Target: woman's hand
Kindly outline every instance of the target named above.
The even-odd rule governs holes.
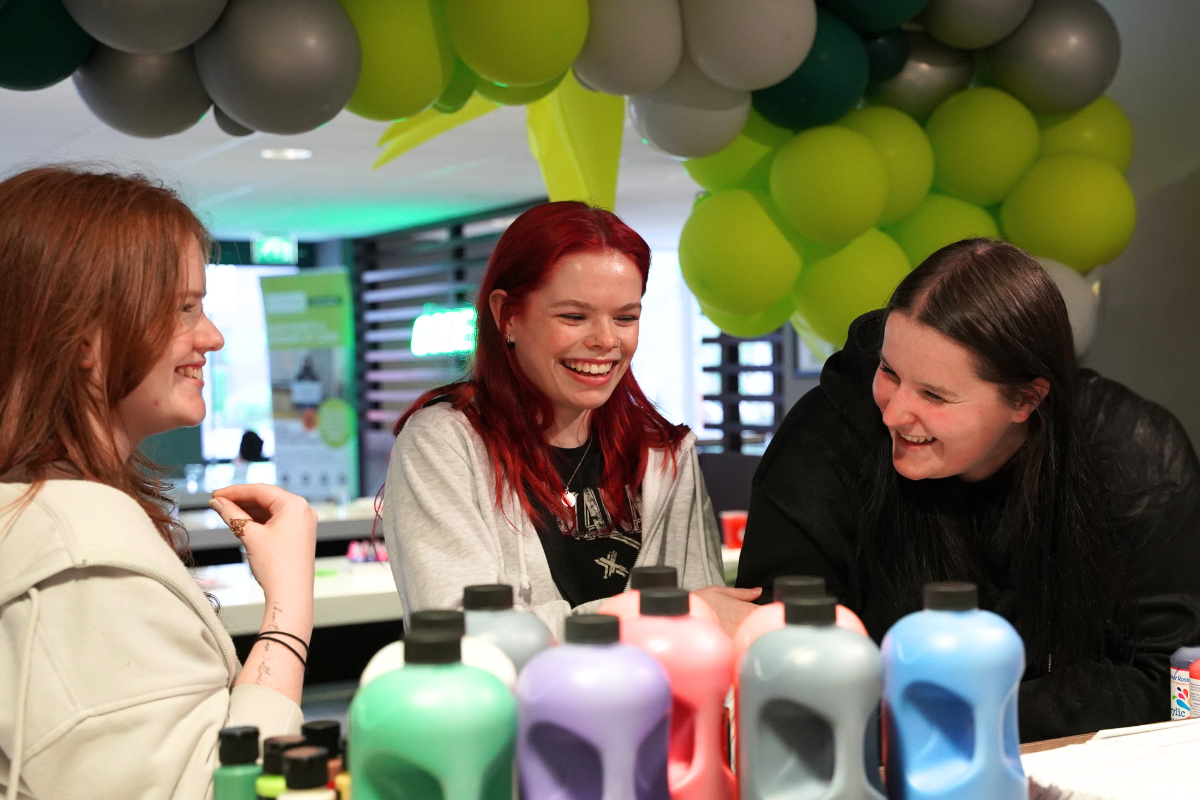
[[[732,637],[742,620],[759,607],[751,602],[761,596],[762,588],[742,589],[730,588],[717,585],[709,585],[693,592],[706,602],[716,613],[721,626],[728,635]]]
[[[232,485],[213,492],[212,507],[228,525],[234,519],[248,519],[241,538],[253,576],[263,589],[267,599],[307,596],[311,603],[313,585],[317,516],[305,499],[277,487],[263,484]]]

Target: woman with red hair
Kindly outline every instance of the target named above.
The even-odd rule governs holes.
[[[693,436],[685,426],[668,423],[643,394],[631,371],[651,254],[645,240],[611,213],[576,201],[538,205],[516,219],[497,243],[479,290],[474,364],[467,379],[426,392],[399,418],[385,492],[383,519],[392,568],[406,611],[457,607],[465,585],[500,582],[514,585],[518,606],[539,616],[560,637],[566,615],[593,612],[605,599],[626,589],[634,566],[663,565],[676,567],[681,587],[701,593],[729,629],[744,616],[761,590],[725,589],[716,521],[697,462]]]

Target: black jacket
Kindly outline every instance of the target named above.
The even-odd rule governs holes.
[[[1104,476],[1121,491],[1135,490],[1148,499],[1137,525],[1140,542],[1129,542],[1129,601],[1135,610],[1137,642],[1130,657],[1128,644],[1111,643],[1109,658],[1060,669],[1048,677],[1043,670],[1027,669],[1020,693],[1019,720],[1023,742],[1165,720],[1169,714],[1169,656],[1178,646],[1200,643],[1200,464],[1182,426],[1168,411],[1088,369],[1079,371],[1081,417],[1093,425],[1096,440],[1123,463],[1120,475]],[[882,419],[870,393],[882,336],[884,312],[871,312],[852,324],[846,347],[827,360],[819,387],[809,392],[790,410],[767,450],[753,479],[749,518],[736,581],[739,587],[761,586],[768,594],[776,577],[793,573],[824,576],[830,593],[856,611],[877,643],[904,612],[874,591],[859,558],[858,543],[864,492],[863,471]],[[976,489],[966,502],[987,502],[987,494],[1006,489],[1002,478]],[[1012,619],[1017,611],[998,601],[990,609]]]

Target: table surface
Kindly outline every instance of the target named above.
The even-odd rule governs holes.
[[[316,511],[318,518],[317,540],[344,540],[370,538],[375,517],[373,497],[354,498],[346,504],[326,503],[313,503],[312,508]],[[179,521],[187,528],[191,550],[202,550],[220,548],[238,548],[240,544],[217,513],[208,508],[203,510],[181,511],[178,515]]]

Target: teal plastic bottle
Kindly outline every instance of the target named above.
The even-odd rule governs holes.
[[[218,751],[220,765],[214,772],[214,800],[256,800],[255,783],[262,771],[257,762],[259,755],[259,730],[252,726],[238,726],[220,729]]]
[[[513,786],[512,769],[517,721],[516,701],[501,681],[486,671],[461,664],[461,637],[456,633],[431,630],[412,630],[405,639],[405,668],[386,672],[359,690],[349,711],[350,764],[354,800],[511,800]]]
[[[1024,800],[1028,797],[1027,780],[1020,761],[1017,708],[1019,684],[1026,663],[1023,642],[1011,625],[999,615],[979,609],[977,587],[969,583],[935,583],[925,586],[925,610],[907,615],[892,626],[883,641],[887,795],[894,800]]]

